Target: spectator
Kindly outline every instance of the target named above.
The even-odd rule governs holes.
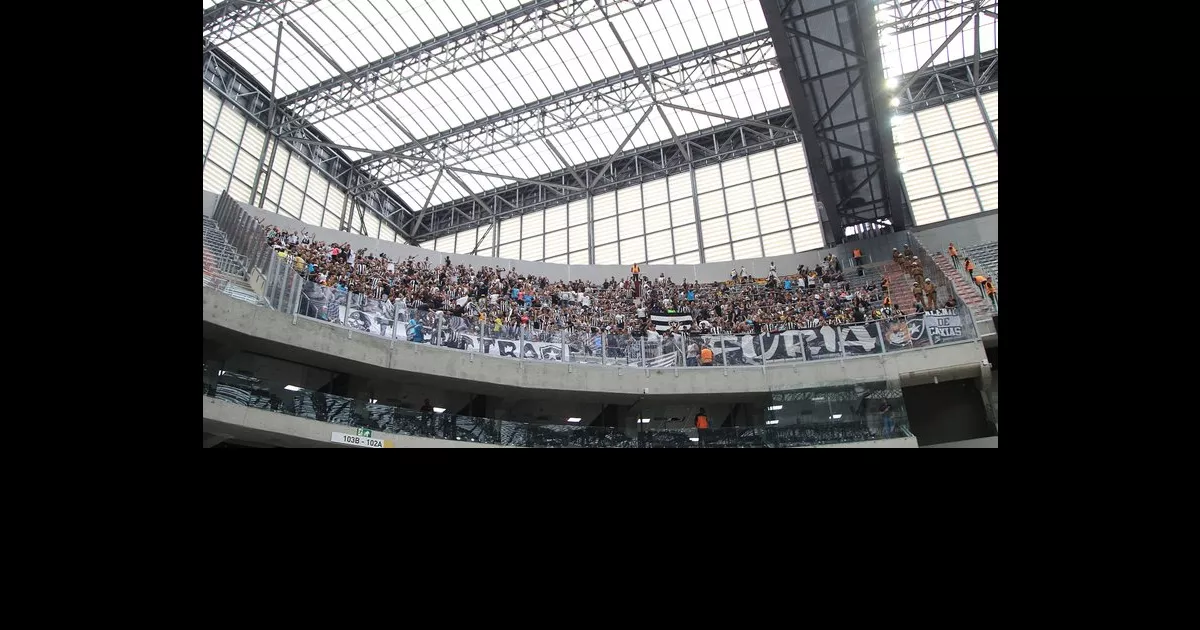
[[[892,434],[894,427],[893,420],[891,415],[892,407],[885,399],[878,410],[883,420],[883,431],[885,438]]]

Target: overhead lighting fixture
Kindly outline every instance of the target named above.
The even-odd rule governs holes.
[[[765,425],[775,425],[779,424],[779,420],[775,419],[776,420],[770,420],[766,421]]]
[[[218,376],[222,376],[227,372],[224,370],[219,370],[218,372]]]
[[[643,424],[650,423],[652,419],[648,418],[638,418],[636,423]]]
[[[834,414],[830,417],[835,420],[840,419],[842,418],[842,414]]]
[[[778,411],[782,409],[784,405],[778,404],[780,405],[774,405],[767,408],[768,411]]]
[[[891,127],[895,127],[899,125],[901,121],[901,116],[897,115],[891,117],[890,122]]]
[[[286,385],[283,389],[290,391],[301,391],[302,388],[292,385]]]
[[[377,403],[377,399],[373,398],[369,398],[369,404],[375,404]]]
[[[567,422],[572,423],[577,423],[581,422],[582,419],[579,417],[569,417],[568,419],[567,417]]]
[[[815,401],[823,401],[826,399],[823,397],[816,397],[811,400]]]
[[[692,437],[688,439],[693,442],[698,442],[700,438],[696,437]]]
[[[898,79],[894,77],[890,77],[886,79],[885,84],[888,89],[895,89],[898,85]]]
[[[436,413],[442,413],[446,411],[445,408],[437,407],[433,407],[433,411]]]
[[[900,104],[900,100],[898,97],[894,97],[890,99],[889,104],[893,107],[898,107]]]

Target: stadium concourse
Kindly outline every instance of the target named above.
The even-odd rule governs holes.
[[[203,139],[206,446],[227,443],[230,430],[247,442],[301,447],[326,432],[340,446],[424,445],[406,437],[507,446],[677,447],[937,444],[996,435],[998,284],[998,1],[859,0],[203,0]]]

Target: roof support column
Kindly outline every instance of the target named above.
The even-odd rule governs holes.
[[[698,203],[698,190],[695,173],[694,162],[689,161],[689,166],[688,171],[690,184],[691,196],[695,219],[695,226],[697,234],[697,243],[700,263],[705,264],[706,260],[703,236],[700,220],[700,215]]]
[[[885,88],[886,77],[883,71],[882,54],[879,43],[874,4],[871,0],[855,0],[854,9],[857,13],[860,40],[865,51],[865,64],[861,71],[864,82],[864,91],[868,97],[866,105],[875,124],[880,143],[876,148],[883,163],[884,198],[888,201],[893,230],[900,231],[913,226],[914,222],[911,208],[907,202],[900,203],[901,199],[908,199],[903,192],[903,183],[896,154],[891,124],[891,96]]]
[[[760,0],[769,32],[774,43],[782,81],[800,133],[819,211],[826,246],[832,246],[841,242],[843,236],[840,215],[838,211],[838,201],[822,153],[820,141],[814,128],[814,117],[804,92],[796,53],[782,19],[779,2],[775,0]]]

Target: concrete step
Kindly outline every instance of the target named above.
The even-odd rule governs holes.
[[[958,296],[975,314],[988,315],[992,311],[990,301],[980,295],[973,282],[968,280],[963,270],[955,269],[948,257],[939,252],[933,255],[934,262],[953,285]]]

